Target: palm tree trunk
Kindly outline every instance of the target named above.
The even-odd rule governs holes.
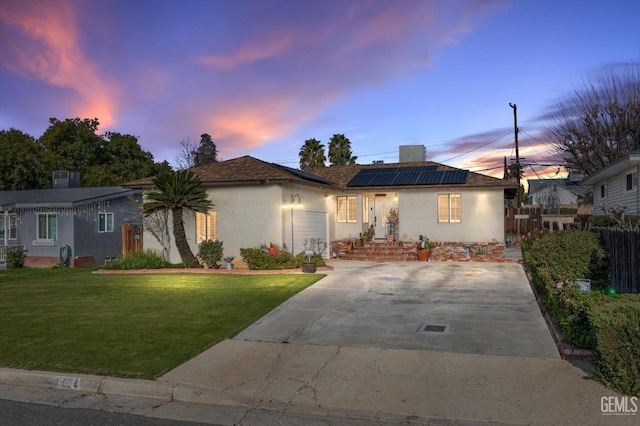
[[[185,232],[182,214],[182,209],[172,209],[173,233],[174,233],[175,243],[183,263],[188,267],[198,266],[198,262],[191,250],[188,243]]]

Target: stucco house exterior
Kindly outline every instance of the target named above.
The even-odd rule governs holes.
[[[638,180],[640,173],[640,150],[632,153],[593,174],[581,183],[592,188],[593,194],[594,215],[605,215],[603,206],[607,206],[614,207],[618,205],[622,205],[628,208],[625,214],[635,216],[640,215],[640,188]]]
[[[62,186],[57,188],[13,191],[0,191],[0,261],[4,261],[5,247],[20,245],[26,249],[25,266],[50,267],[60,263],[61,254],[65,259],[69,257],[70,266],[92,266],[121,255],[123,248],[123,225],[141,225],[142,219],[140,205],[142,197],[140,190],[120,187],[94,187],[82,188]]]
[[[364,231],[373,228],[376,240],[385,240],[388,233],[393,232],[397,240],[417,242],[420,235],[441,243],[481,242],[504,245],[505,200],[516,193],[516,185],[510,182],[428,161],[325,167],[314,174],[267,162],[248,156],[190,168],[202,182],[215,206],[208,214],[185,215],[185,229],[192,251],[197,254],[198,244],[207,239],[223,240],[224,256],[240,257],[240,249],[273,243],[294,253],[305,250],[305,240],[319,239],[327,243],[326,258],[334,255],[336,241],[358,238]],[[180,261],[171,232],[168,251],[144,226],[144,247],[168,252],[171,262]],[[152,189],[152,177],[127,183],[126,187],[148,190]],[[390,225],[387,217],[391,207],[399,210],[399,222]]]

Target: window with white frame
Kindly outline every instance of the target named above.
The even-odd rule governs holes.
[[[337,218],[339,223],[357,223],[357,196],[337,196]]]
[[[200,244],[204,241],[211,240],[218,240],[217,229],[217,212],[213,210],[209,210],[207,214],[201,213],[196,213],[196,243]]]
[[[15,213],[10,213],[9,216],[8,237],[8,239],[13,240],[17,239],[17,214]]]
[[[7,223],[5,224],[5,214],[0,212],[0,245],[5,237],[5,229],[7,233],[7,239],[12,240],[17,239],[17,216],[14,212],[7,215]]]
[[[37,213],[37,224],[36,222],[37,229],[36,234],[38,240],[42,240],[55,241],[57,238],[57,216],[55,212],[50,212],[46,213]]]
[[[457,194],[438,194],[438,223],[461,223],[461,194]]]
[[[114,230],[114,214],[107,212],[99,212],[99,233],[111,232],[115,231]]]

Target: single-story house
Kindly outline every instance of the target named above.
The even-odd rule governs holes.
[[[540,206],[545,212],[550,213],[562,207],[569,207],[578,208],[589,189],[581,184],[582,175],[578,176],[570,175],[569,177],[558,179],[528,179],[528,200],[527,204],[532,205]]]
[[[614,206],[622,205],[627,207],[626,215],[636,216],[640,215],[640,187],[638,183],[638,178],[640,171],[640,150],[632,152],[628,155],[593,174],[583,181],[582,184],[591,187],[593,192],[594,215],[606,215],[602,206],[616,207]]]
[[[294,253],[302,252],[311,239],[321,240],[327,247],[323,254],[327,257],[335,255],[335,242],[359,237],[364,232],[372,228],[376,240],[386,240],[387,234],[394,233],[396,240],[417,242],[421,235],[433,242],[444,243],[480,242],[505,245],[505,199],[514,197],[517,187],[514,183],[429,161],[327,167],[311,173],[267,162],[248,156],[195,167],[190,169],[202,182],[215,206],[208,214],[185,215],[185,230],[193,252],[197,253],[198,244],[207,239],[223,240],[224,255],[239,257],[241,248],[256,247],[273,243]],[[171,232],[148,232],[145,218],[144,247],[167,253],[173,263],[180,259]],[[126,187],[151,190],[152,177],[126,183]],[[399,209],[399,220],[393,223],[387,219],[391,208]],[[164,243],[153,235],[169,235],[168,241]]]
[[[30,266],[53,266],[63,261],[75,266],[92,266],[120,256],[123,250],[123,227],[133,233],[132,239],[141,238],[141,230],[142,218],[140,206],[142,198],[140,190],[120,187],[69,187],[69,180],[57,179],[53,189],[45,189],[10,191],[0,191],[0,261],[5,261],[5,247],[21,245],[26,249],[25,265]],[[124,242],[135,246],[135,242]],[[136,225],[139,229],[136,235]]]

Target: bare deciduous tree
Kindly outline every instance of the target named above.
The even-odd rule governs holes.
[[[171,237],[169,222],[169,211],[159,211],[143,217],[143,223],[144,229],[152,234],[158,242],[162,248],[162,256],[165,260],[170,261]]]
[[[186,138],[179,142],[180,147],[180,151],[174,162],[175,169],[180,170],[185,170],[195,166],[196,164],[196,156],[198,147],[197,143],[189,138]]]
[[[546,132],[554,144],[553,149],[559,153],[566,162],[566,166],[575,172],[590,175],[636,150],[640,149],[640,63],[629,63],[607,68],[596,81],[587,80],[583,88],[575,90],[563,100],[557,103],[556,110],[546,116],[552,123]]]

